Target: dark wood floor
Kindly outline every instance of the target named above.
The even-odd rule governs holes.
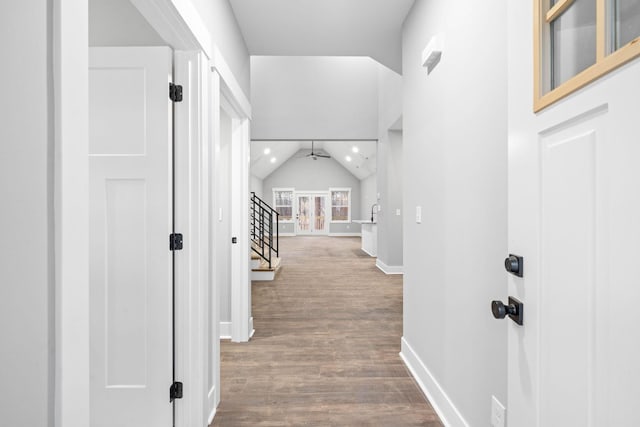
[[[360,238],[295,237],[281,239],[282,267],[274,282],[254,282],[252,291],[255,334],[249,343],[223,342],[221,346],[221,401],[212,427],[269,426],[441,426],[439,419],[409,374],[398,356],[402,331],[402,276],[387,276],[375,267],[375,259],[360,252]]]

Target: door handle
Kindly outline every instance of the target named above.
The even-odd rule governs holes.
[[[509,297],[507,306],[502,301],[496,300],[492,301],[491,308],[493,316],[497,319],[503,319],[508,316],[519,325],[523,325],[523,303],[513,297]]]

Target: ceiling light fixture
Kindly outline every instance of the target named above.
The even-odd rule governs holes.
[[[359,152],[359,148],[356,146],[355,145],[352,149],[353,153],[357,153]]]
[[[347,155],[345,159],[346,159],[347,162],[351,162],[352,158],[351,157]]]
[[[270,160],[271,163],[275,163],[277,159],[274,157],[273,156]]]
[[[270,148],[265,148],[264,150],[264,154],[266,155],[270,154],[271,150]]]

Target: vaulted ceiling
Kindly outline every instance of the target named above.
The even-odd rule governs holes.
[[[403,22],[415,0],[230,0],[238,22],[251,55],[302,56],[369,56],[397,72],[401,74],[401,34]]]
[[[376,141],[315,141],[314,146],[314,152],[329,155],[351,173],[359,179],[363,179],[376,172],[376,161],[377,145]],[[251,173],[262,180],[281,166],[293,156],[306,157],[311,151],[311,141],[251,141]],[[327,160],[322,158],[315,160],[309,158],[309,162],[314,161],[321,162]]]

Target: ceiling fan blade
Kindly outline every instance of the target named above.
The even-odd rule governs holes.
[[[316,152],[315,156],[323,158],[331,158],[331,156],[329,155],[321,154],[317,154]]]

